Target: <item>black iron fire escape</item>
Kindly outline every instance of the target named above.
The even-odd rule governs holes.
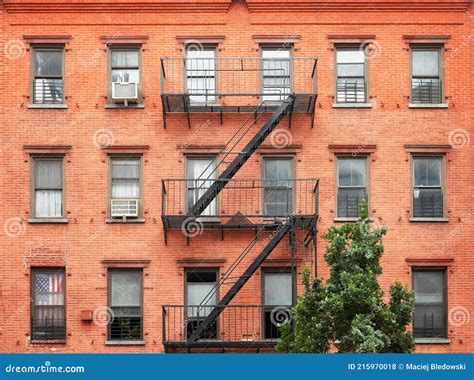
[[[245,146],[241,152],[237,155],[217,179],[209,187],[204,193],[189,210],[186,216],[186,222],[189,223],[195,218],[202,214],[225,186],[233,177],[270,134],[285,116],[290,114],[295,100],[294,96],[290,95],[276,110],[255,135]],[[267,243],[259,254],[239,277],[233,285],[191,335],[188,339],[188,343],[195,342],[201,336],[202,332],[206,330],[232,300],[269,255],[274,249],[294,226],[294,218],[290,217],[282,221],[276,221],[271,226],[276,227],[275,231],[271,236]],[[232,273],[236,266],[257,242],[262,232],[269,227],[262,227],[262,229],[232,265],[229,273]],[[225,275],[218,285],[219,287],[226,278]]]

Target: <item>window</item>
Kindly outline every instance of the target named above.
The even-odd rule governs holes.
[[[38,104],[60,104],[64,103],[64,49],[61,45],[60,47],[33,47],[32,50],[32,95],[33,103]]]
[[[263,159],[263,184],[264,188],[263,201],[264,216],[287,216],[293,212],[294,197],[293,190],[295,181],[294,170],[294,162],[292,157],[268,157]]]
[[[33,201],[33,212],[34,218],[47,218],[51,219],[58,218],[62,218],[65,216],[64,205],[64,186],[63,157],[48,157],[42,156],[40,157],[33,157],[33,191],[34,193],[32,197]]]
[[[109,303],[112,313],[112,319],[109,325],[108,338],[110,340],[128,341],[131,340],[143,340],[142,327],[143,323],[142,318],[142,281],[143,273],[142,269],[109,269]]]
[[[113,157],[110,159],[111,165],[111,217],[138,217],[140,209],[141,189],[141,158],[137,157]]]
[[[413,283],[415,295],[415,303],[413,317],[413,333],[414,337],[423,337],[446,338],[446,270],[443,268],[428,269],[422,268],[414,268],[413,273]]]
[[[290,74],[291,66],[291,48],[273,47],[262,47],[261,50],[262,63],[263,67],[262,80],[263,101],[284,101],[291,93],[291,78]]]
[[[412,72],[411,85],[411,103],[432,104],[436,104],[443,103],[442,92],[441,61],[441,47],[412,47],[411,52],[411,68]]]
[[[210,187],[214,181],[212,180],[216,178],[216,163],[214,157],[193,157],[195,158],[188,157],[186,161],[187,193],[187,203],[188,209],[192,207]],[[213,216],[217,215],[217,197],[211,203],[204,211],[201,215],[206,216]]]
[[[65,288],[65,272],[64,268],[32,268],[31,285],[32,301],[31,324],[31,340],[66,340]]]
[[[358,46],[356,47],[336,47],[336,70],[337,74],[336,83],[336,102],[341,103],[366,103],[368,98],[367,96],[366,61],[365,51]]]
[[[205,305],[216,305],[218,297],[215,287],[217,283],[218,274],[218,270],[213,268],[195,268],[186,270],[185,294],[186,306],[186,319],[187,337],[189,338],[202,321],[212,311],[213,307]],[[205,329],[199,339],[217,339],[218,335],[217,321],[215,319],[210,326]]]
[[[264,339],[275,339],[279,338],[280,334],[278,327],[284,322],[287,317],[290,318],[290,309],[293,303],[293,277],[290,269],[265,269],[263,272],[263,307]]]
[[[186,48],[185,52],[186,62],[186,92],[191,95],[189,98],[192,103],[216,103],[216,58],[217,52],[215,46],[207,46],[199,50],[189,49]]]
[[[115,100],[125,99],[130,100],[138,99],[140,90],[140,50],[137,46],[133,48],[112,48],[110,52],[110,58],[111,92],[111,98]]]
[[[444,206],[442,182],[442,169],[443,157],[431,157],[415,156],[413,159],[413,217],[423,217],[432,218],[444,216]]]
[[[359,215],[359,207],[362,201],[367,200],[367,177],[366,172],[367,158],[337,157],[337,217],[348,218],[357,218]]]

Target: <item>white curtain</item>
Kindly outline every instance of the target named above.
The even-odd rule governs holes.
[[[266,306],[292,305],[292,277],[291,273],[264,273],[264,301]]]

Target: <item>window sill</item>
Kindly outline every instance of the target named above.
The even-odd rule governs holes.
[[[137,103],[139,104],[133,103],[129,103],[128,106],[123,105],[125,104],[119,103],[109,103],[105,105],[105,109],[119,109],[123,110],[130,109],[144,109],[145,107],[146,106],[142,103]]]
[[[444,103],[434,104],[427,104],[409,103],[409,108],[424,108],[431,109],[429,108],[440,109],[446,109],[448,108],[448,104]]]
[[[27,108],[32,109],[67,109],[69,105],[65,104],[29,104],[28,103]]]
[[[427,217],[413,217],[408,220],[411,222],[438,222],[445,223],[449,222],[449,220],[448,218],[440,217],[431,218]]]
[[[143,218],[133,218],[135,219],[128,218],[124,220],[125,219],[113,218],[106,218],[105,221],[106,223],[111,224],[118,224],[123,223],[121,224],[134,223],[145,223],[145,219]]]
[[[112,340],[108,340],[104,342],[106,346],[143,346],[145,345],[145,341],[141,340],[133,341],[122,341],[118,340],[116,341]]]
[[[414,338],[415,344],[450,344],[451,342],[451,340],[446,338]]]
[[[334,217],[334,222],[354,222],[358,221],[359,218],[357,217],[336,217],[335,219]]]
[[[66,344],[67,342],[67,340],[30,340],[30,343],[33,344]]]
[[[332,103],[332,107],[335,108],[372,108],[374,104],[370,103]]]
[[[68,223],[68,219],[66,218],[32,218],[27,221],[31,224],[66,224]]]

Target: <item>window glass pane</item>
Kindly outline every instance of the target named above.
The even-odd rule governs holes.
[[[414,158],[414,183],[415,187],[432,186],[441,186],[441,158]]]
[[[63,160],[41,160],[39,159],[35,161],[36,176],[35,181],[35,187],[41,189],[62,189],[63,183],[62,172],[62,168]]]
[[[412,50],[412,64],[413,76],[439,76],[439,50],[428,51]]]
[[[262,58],[267,58],[271,59],[272,58],[279,59],[283,59],[290,58],[290,49],[282,49],[278,48],[272,49],[268,49],[264,48],[263,50],[262,48]]]
[[[337,50],[337,62],[338,64],[345,63],[364,63],[365,61],[365,55],[363,50],[355,49],[353,50]]]
[[[187,283],[186,281],[187,290],[186,299],[187,305],[195,306],[203,304],[204,305],[217,305],[217,292],[213,292],[217,279],[217,271],[211,271],[207,272],[203,271],[187,272]],[[207,316],[213,308],[210,307],[191,307],[187,308],[187,317]],[[212,291],[212,294],[208,294]],[[203,302],[205,298],[207,300]]]
[[[112,82],[138,83],[140,78],[139,71],[138,69],[113,69],[112,72]]]
[[[201,76],[205,77],[214,76],[215,72],[215,49],[206,49],[202,50],[186,50],[186,68],[187,76]]]
[[[125,51],[113,50],[111,53],[111,61],[112,67],[139,67],[139,54],[137,50]]]
[[[140,187],[138,182],[114,182],[112,185],[112,198],[140,198]]]
[[[264,302],[266,306],[273,305],[292,305],[292,277],[291,273],[264,273]]]
[[[58,270],[58,272],[44,273],[35,273],[34,285],[35,297],[34,301],[36,306],[53,306],[64,305],[64,273],[62,270]]]
[[[214,170],[215,166],[215,161],[211,158],[202,158],[196,159],[187,159],[187,171],[186,169],[188,179],[196,179],[201,178],[199,179],[215,178],[215,174]],[[201,186],[204,181],[189,181],[192,187],[197,187]]]
[[[62,77],[62,58],[63,54],[62,51],[35,51],[35,76],[47,76]]]
[[[265,159],[264,162],[264,179],[273,179],[277,180],[282,179],[289,179],[293,178],[292,171],[292,159]],[[270,180],[269,184],[279,185],[280,183],[279,181],[271,182]]]
[[[140,159],[113,159],[112,162],[112,177],[115,179],[139,179],[140,175]]]
[[[338,67],[338,76],[341,77],[363,77],[365,76],[364,69],[364,65],[362,64],[339,64]]]
[[[142,271],[110,271],[111,281],[111,306],[132,306],[139,307],[141,304],[141,283]]]
[[[444,296],[444,271],[415,271],[414,274],[414,286],[416,303],[439,303],[443,302]]]
[[[339,158],[338,160],[339,174],[339,186],[354,186],[365,187],[366,181],[365,175],[366,167],[366,159],[347,159]]]

